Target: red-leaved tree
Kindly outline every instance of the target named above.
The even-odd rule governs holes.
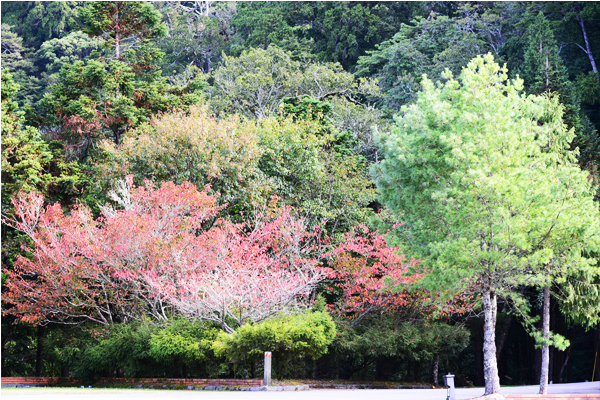
[[[341,293],[340,300],[330,309],[341,316],[351,317],[357,323],[370,312],[383,309],[392,310],[407,306],[412,297],[404,289],[421,277],[421,274],[410,274],[410,269],[419,262],[413,259],[408,261],[398,248],[386,245],[385,237],[375,232],[370,232],[366,226],[358,226],[351,232],[345,235],[342,243],[327,255],[330,259],[331,271],[329,277],[332,281],[332,285],[327,289]]]
[[[398,247],[389,247],[384,236],[362,225],[356,227],[353,231],[345,235],[341,243],[334,249],[325,255],[328,259],[331,269],[328,277],[330,284],[326,289],[336,294],[339,299],[335,304],[330,305],[329,309],[339,317],[350,319],[352,324],[357,324],[371,312],[402,314],[407,318],[427,319],[432,318],[444,318],[457,314],[463,314],[471,311],[474,303],[472,295],[466,291],[459,292],[450,300],[442,301],[437,293],[432,293],[415,284],[424,274],[412,272],[418,265],[418,259],[407,260]]]
[[[103,210],[103,215],[95,220],[87,207],[79,205],[65,215],[59,203],[45,207],[43,196],[34,193],[20,194],[13,201],[17,219],[5,222],[23,232],[31,238],[30,258],[19,257],[13,271],[8,270],[7,288],[2,301],[11,305],[6,311],[27,322],[38,323],[56,322],[75,323],[90,320],[103,324],[127,321],[147,314],[158,320],[167,320],[170,307],[163,298],[144,278],[148,270],[160,267],[178,254],[193,238],[203,222],[216,214],[215,199],[189,184],[175,185],[167,182],[160,189],[132,188],[130,181],[121,185],[111,195],[125,207],[118,211],[108,207]]]
[[[218,322],[228,332],[249,321],[258,322],[280,312],[305,308],[309,303],[309,296],[315,286],[326,274],[312,254],[317,233],[308,232],[302,220],[295,219],[287,208],[274,214],[265,214],[250,226],[214,219],[219,209],[215,205],[216,198],[188,183],[180,185],[165,182],[158,190],[147,181],[145,187],[134,187],[129,179],[121,184],[110,195],[121,208],[104,207],[100,218],[94,220],[89,208],[79,205],[66,215],[58,204],[44,207],[42,195],[21,193],[14,201],[17,219],[5,222],[32,238],[31,258],[19,257],[13,271],[7,271],[7,289],[3,297],[5,312],[31,323],[77,323],[89,320],[106,324],[150,316],[159,323],[176,314]]]

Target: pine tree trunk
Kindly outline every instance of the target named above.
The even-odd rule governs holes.
[[[502,350],[507,337],[509,332],[512,321],[513,318],[511,314],[508,314],[502,329],[502,331],[499,338],[498,337],[497,346],[497,354],[498,362],[500,362]]]
[[[477,386],[484,386],[483,359],[483,331],[481,321],[480,319],[474,319],[471,321],[472,331],[472,336],[475,350],[474,353],[475,368],[474,383]]]
[[[119,60],[121,55],[120,48],[120,36],[118,32],[117,31],[115,38],[115,47],[116,59]],[[117,6],[117,11],[115,16],[118,27],[121,24],[118,24],[119,18],[119,10]]]
[[[543,314],[543,325],[542,330],[544,342],[542,346],[541,362],[540,385],[540,394],[547,394],[549,362],[549,345],[548,345],[550,321],[550,286],[545,286],[544,289]]]
[[[559,383],[563,383],[563,375],[567,366],[569,360],[571,349],[571,347],[570,346],[567,350],[566,356],[565,357],[564,362],[560,370],[558,378]]]
[[[432,384],[437,387],[438,385],[438,378],[439,360],[439,356],[437,353],[434,357],[433,363],[432,374]]]
[[[500,392],[500,387],[496,355],[495,332],[497,305],[497,299],[495,293],[488,289],[483,291],[484,313],[485,317],[484,326],[484,342],[483,346],[485,391],[484,395],[488,395]]]
[[[548,374],[549,384],[551,384],[554,380],[556,369],[556,355],[558,350],[554,347],[549,347],[549,369]],[[550,332],[563,333],[558,331],[557,320],[558,320],[557,311],[556,301],[553,301],[552,296],[550,296],[550,320],[549,318],[550,326]]]

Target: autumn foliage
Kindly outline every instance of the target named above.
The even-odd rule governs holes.
[[[410,274],[410,270],[418,264],[415,259],[408,261],[398,248],[386,245],[385,237],[369,230],[366,226],[359,226],[352,232],[345,235],[341,244],[328,254],[332,268],[329,277],[333,283],[328,290],[341,292],[340,301],[330,308],[339,314],[359,320],[369,312],[385,308],[396,309],[403,306],[407,306],[411,296],[401,289],[421,278],[420,274]]]
[[[419,286],[419,280],[425,275],[419,271],[419,260],[408,260],[398,247],[391,247],[387,245],[385,236],[375,231],[370,231],[365,225],[360,225],[344,236],[342,242],[326,255],[330,269],[326,291],[339,299],[335,304],[329,304],[329,310],[338,316],[350,320],[352,324],[357,324],[370,313],[393,315],[401,319],[428,319],[443,318],[472,311],[474,304],[473,292],[469,290],[461,291],[445,297],[440,293],[433,293]]]
[[[33,243],[30,249],[31,258],[19,257],[13,271],[6,271],[8,278],[4,302],[13,306],[4,312],[12,314],[24,321],[36,323],[53,322],[75,323],[90,320],[104,324],[128,321],[148,316],[159,322],[164,321],[175,314],[215,321],[228,331],[247,322],[257,322],[285,310],[306,308],[312,288],[325,276],[317,260],[311,257],[315,235],[307,230],[302,221],[293,217],[288,209],[277,209],[258,218],[251,224],[242,225],[215,218],[219,208],[215,206],[216,198],[188,183],[180,185],[165,182],[159,189],[146,182],[146,187],[134,187],[130,178],[110,194],[120,208],[104,207],[100,218],[94,219],[89,208],[79,205],[66,215],[58,204],[44,207],[42,195],[22,193],[13,201],[18,219],[7,222],[30,237]]]

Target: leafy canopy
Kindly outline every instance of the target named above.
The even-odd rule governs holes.
[[[562,107],[555,98],[544,96],[526,96],[520,93],[523,87],[522,80],[508,81],[506,69],[500,68],[489,54],[472,60],[456,81],[448,70],[444,75],[445,83],[436,85],[425,77],[422,82],[423,89],[416,103],[403,109],[403,114],[397,118],[397,128],[382,142],[387,157],[375,170],[383,201],[407,222],[397,233],[398,240],[405,242],[414,256],[421,258],[424,269],[430,272],[422,281],[431,289],[446,291],[468,288],[492,292],[502,296],[516,296],[511,290],[519,284],[542,285],[576,271],[597,272],[594,261],[584,252],[598,247],[598,207],[593,201],[593,186],[575,162],[576,152],[567,151],[575,133],[562,123]]]

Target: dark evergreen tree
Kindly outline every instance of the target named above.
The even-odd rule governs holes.
[[[2,69],[11,73],[12,78],[19,87],[19,90],[10,98],[22,106],[30,106],[36,104],[40,97],[43,89],[42,82],[38,75],[38,70],[34,64],[34,59],[32,49],[23,45],[23,38],[17,35],[9,25],[2,24],[1,47],[2,45]]]
[[[574,84],[569,80],[567,68],[559,53],[559,48],[550,22],[545,17],[543,13],[539,12],[534,21],[527,30],[525,38],[526,46],[523,65],[520,72],[525,84],[526,91],[532,94],[553,93],[558,95],[561,102],[565,107],[564,121],[570,128],[574,128],[576,132],[576,138],[572,144],[573,148],[578,147],[580,152],[579,159],[582,166],[594,172],[600,161],[600,140],[598,133],[581,108],[581,94],[577,92]]]
[[[84,24],[82,29],[92,37],[100,40],[107,50],[106,58],[97,52],[92,53],[91,59],[63,65],[59,77],[59,81],[43,99],[42,104],[47,113],[48,125],[60,127],[60,134],[80,156],[86,157],[90,145],[108,133],[117,145],[126,130],[148,120],[151,115],[196,103],[200,98],[196,92],[200,87],[199,80],[190,79],[181,86],[171,86],[156,65],[162,54],[152,42],[157,38],[165,35],[166,28],[161,22],[161,16],[151,3],[127,2],[90,2],[80,9],[79,15]]]
[[[70,23],[72,18],[77,14],[78,10],[84,3],[83,1],[17,1],[13,2],[1,2],[2,22],[14,27],[15,32],[24,39],[24,44],[36,50],[46,41],[55,38],[61,37],[73,30]]]

